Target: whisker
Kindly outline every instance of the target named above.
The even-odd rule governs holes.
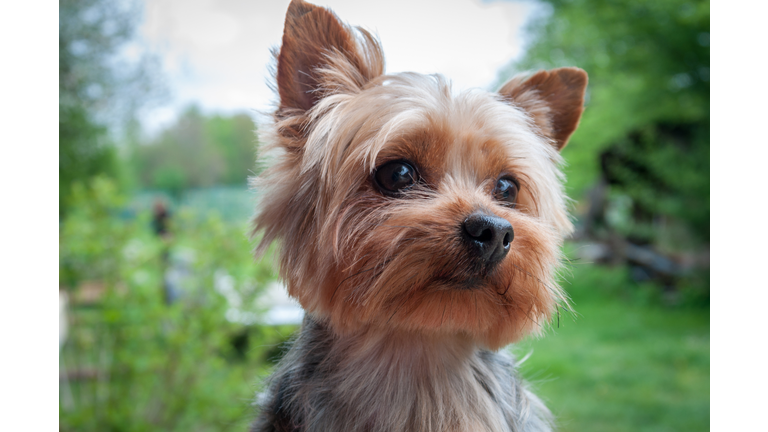
[[[534,275],[524,270],[514,263],[513,266],[521,272],[525,274],[530,277],[534,278],[535,279],[540,283],[551,291],[553,292],[557,292],[559,290],[557,290],[543,282],[541,279]]]

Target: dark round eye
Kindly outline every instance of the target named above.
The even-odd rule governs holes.
[[[378,167],[374,175],[375,181],[384,193],[392,195],[400,192],[412,186],[417,181],[417,174],[412,165],[404,161],[393,161],[384,164]]]
[[[498,180],[493,192],[494,198],[500,201],[515,204],[517,199],[519,188],[517,181],[511,178],[505,177]]]

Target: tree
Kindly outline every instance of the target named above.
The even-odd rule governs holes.
[[[607,196],[591,194],[592,207],[602,200],[606,203],[597,213],[600,217],[591,226],[597,236],[601,225],[638,243],[654,243],[668,248],[683,247],[692,248],[709,241],[709,2],[676,0],[543,0],[542,14],[528,28],[532,38],[525,56],[505,69],[499,78],[502,82],[519,71],[566,66],[577,66],[587,70],[590,80],[586,109],[581,124],[563,153],[569,164],[565,171],[569,178],[568,188],[573,196],[582,197],[597,185],[607,192]],[[671,235],[658,229],[658,223],[676,226]]]
[[[255,174],[256,146],[255,127],[250,117],[245,114],[237,114],[230,116],[218,115],[206,116],[195,106],[190,106],[182,114],[175,123],[162,132],[159,136],[147,144],[135,148],[136,166],[143,187],[162,189],[177,195],[185,188],[202,187],[225,184],[234,185],[245,185],[248,176]]]
[[[137,60],[131,59],[122,51],[131,45],[140,13],[137,4],[129,2],[113,2],[106,0],[60,0],[59,7],[59,150],[60,218],[66,213],[70,204],[72,185],[100,174],[118,176],[120,168],[114,144],[114,131],[129,119],[158,85],[153,78],[155,74],[150,54],[142,56]]]

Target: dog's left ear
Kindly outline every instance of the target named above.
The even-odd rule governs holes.
[[[553,140],[556,147],[559,151],[567,144],[568,140],[577,127],[583,111],[584,97],[588,79],[586,72],[581,69],[572,67],[566,67],[545,71],[540,71],[529,77],[515,77],[502,86],[499,92],[505,99],[524,109],[533,117],[534,121],[544,134]]]

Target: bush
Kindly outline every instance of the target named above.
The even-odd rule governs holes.
[[[74,187],[74,211],[63,221],[60,231],[60,266],[61,282],[71,296],[70,333],[60,357],[62,372],[66,380],[61,382],[60,429],[81,431],[220,430],[230,427],[245,431],[253,413],[251,406],[260,378],[267,374],[267,358],[289,329],[249,326],[226,319],[232,307],[258,316],[259,310],[254,301],[266,283],[274,279],[269,258],[254,263],[244,228],[226,225],[215,215],[203,217],[182,213],[170,224],[174,240],[165,241],[152,234],[148,213],[132,219],[120,213],[123,200],[110,180],[99,177],[87,186]],[[171,265],[180,259],[189,265],[189,277],[181,278],[181,296],[169,306],[164,302],[163,288],[166,266],[164,256],[167,249]],[[231,340],[248,333],[253,348],[237,354]],[[229,292],[214,288],[224,274],[229,282]]]

